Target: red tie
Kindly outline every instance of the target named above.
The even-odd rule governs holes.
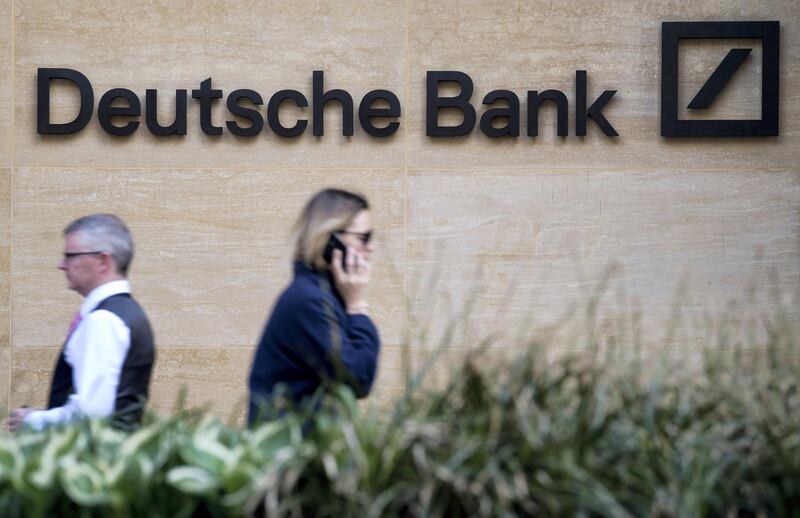
[[[78,311],[75,315],[69,327],[68,332],[66,338],[68,339],[79,324],[82,318],[80,312]]]

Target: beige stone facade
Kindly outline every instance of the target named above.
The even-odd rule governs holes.
[[[79,301],[57,269],[63,226],[78,215],[103,211],[116,212],[130,224],[137,246],[131,281],[156,330],[159,356],[153,386],[154,408],[168,412],[183,385],[192,404],[208,403],[220,417],[241,417],[252,352],[273,301],[289,278],[287,232],[308,195],[327,185],[361,190],[371,198],[377,237],[372,307],[385,344],[374,399],[385,405],[404,393],[403,374],[424,363],[435,338],[421,345],[416,338],[429,323],[434,337],[479,286],[470,328],[481,334],[533,324],[548,326],[581,304],[607,280],[608,265],[617,265],[603,297],[608,325],[630,313],[640,313],[643,333],[658,337],[679,312],[693,317],[724,312],[731,299],[745,300],[751,284],[760,292],[751,314],[775,315],[780,301],[764,294],[778,286],[786,302],[800,293],[800,3],[794,0],[768,2],[714,1],[394,1],[131,1],[0,0],[0,309],[0,406],[42,405],[63,335]],[[780,137],[662,139],[660,131],[661,21],[780,20]],[[102,130],[96,118],[99,96],[112,87],[130,88],[143,100],[146,88],[158,88],[161,120],[172,121],[176,89],[196,89],[208,76],[225,95],[237,88],[255,89],[266,99],[279,89],[297,89],[310,98],[312,71],[325,70],[325,87],[347,89],[357,103],[370,89],[390,89],[402,102],[399,132],[387,139],[370,138],[356,123],[353,137],[342,137],[339,106],[326,108],[326,135],[283,139],[266,129],[254,138],[203,135],[196,101],[189,98],[187,136],[154,138],[143,124],[130,137],[112,137]],[[476,128],[467,138],[436,139],[425,136],[425,76],[430,70],[459,70],[475,81],[474,105],[493,89],[512,89],[524,103],[527,90],[560,89],[570,101],[569,137],[555,137],[555,109],[542,108],[539,137],[521,137],[490,140]],[[68,67],[86,74],[95,89],[95,115],[85,129],[71,136],[39,136],[36,126],[36,76],[39,67]],[[752,102],[760,97],[760,46],[750,41],[754,53],[712,107],[710,117],[758,118]],[[575,70],[587,70],[590,102],[606,89],[618,92],[603,112],[621,136],[609,139],[589,120],[587,137],[574,137]],[[731,43],[709,42],[682,50],[681,103],[704,82]],[[67,122],[77,111],[77,97],[69,87],[53,89],[51,119]],[[310,117],[310,109],[285,109],[285,122]],[[231,119],[222,99],[214,109],[215,125]],[[453,343],[443,363],[454,361],[465,343]],[[788,303],[790,318],[800,319],[800,310]],[[411,336],[407,355],[400,347]]]

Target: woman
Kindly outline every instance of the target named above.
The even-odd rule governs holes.
[[[380,343],[378,332],[369,316],[367,289],[370,277],[371,230],[367,199],[357,194],[337,189],[325,189],[314,196],[305,207],[294,228],[294,278],[279,298],[271,314],[256,352],[249,381],[250,399],[248,421],[251,426],[267,414],[279,395],[286,395],[296,407],[303,405],[321,386],[340,381],[351,386],[357,397],[365,397],[369,392],[375,376]],[[341,249],[330,246],[337,241]]]

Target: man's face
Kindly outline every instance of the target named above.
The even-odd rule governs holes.
[[[103,253],[99,253],[86,247],[81,232],[75,232],[65,236],[64,257],[59,261],[58,268],[64,271],[69,288],[85,296],[89,293],[99,284],[104,268]],[[73,255],[69,254],[84,254],[82,255]]]

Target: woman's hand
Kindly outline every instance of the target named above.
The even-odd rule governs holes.
[[[370,277],[371,267],[366,258],[352,247],[347,247],[346,270],[342,267],[342,251],[337,249],[333,250],[331,266],[336,287],[344,299],[347,313],[352,314],[368,314],[367,290]]]

